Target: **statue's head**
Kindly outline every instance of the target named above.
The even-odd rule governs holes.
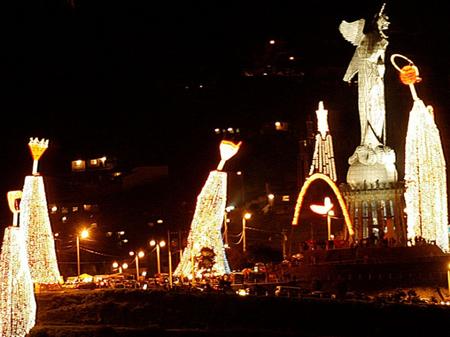
[[[386,4],[384,2],[383,4],[379,12],[379,13],[376,14],[374,18],[374,22],[375,22],[379,32],[382,35],[384,35],[383,31],[387,30],[389,26],[390,22],[389,23],[389,18],[385,13],[384,11],[385,7]]]

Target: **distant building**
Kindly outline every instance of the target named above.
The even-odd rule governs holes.
[[[128,255],[129,250],[146,248],[148,239],[158,231],[165,233],[166,229],[151,225],[163,218],[168,191],[168,166],[145,166],[129,168],[121,166],[115,158],[105,156],[90,158],[80,158],[71,161],[70,172],[58,176],[46,177],[46,183],[48,187],[48,207],[53,230],[55,234],[57,252],[63,275],[74,274],[75,267],[74,263],[76,250],[75,241],[77,233],[83,228],[88,228],[91,236],[85,240],[80,240],[82,260],[89,263],[84,270],[89,273],[110,272],[111,260],[117,260]]]

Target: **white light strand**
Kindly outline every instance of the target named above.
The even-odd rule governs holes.
[[[36,311],[36,305],[32,281],[28,264],[24,234],[22,228],[10,226],[5,229],[4,237],[0,257],[0,336],[5,337],[24,337],[31,329],[35,325]]]
[[[215,264],[213,265],[211,273],[218,276],[230,273],[231,271],[226,256],[221,231],[225,209],[227,190],[227,175],[225,172],[211,171],[207,180],[198,197],[196,207],[187,242],[187,246],[184,250],[181,260],[174,273],[174,276],[183,277],[194,277],[199,278],[204,271],[198,265],[195,261],[200,254],[202,248],[209,248],[213,250],[215,254]]]
[[[409,118],[405,149],[405,183],[406,187],[405,196],[407,219],[407,231],[408,237],[413,243],[416,236],[421,237],[429,241],[434,241],[445,252],[449,252],[448,227],[448,216],[447,197],[446,164],[441,143],[439,132],[431,112],[424,104],[422,100],[418,99],[414,103]]]
[[[23,190],[23,195],[20,204],[21,215],[20,216],[20,225],[24,230],[31,274],[33,282],[40,284],[58,284],[60,279],[60,275],[57,262],[54,239],[49,218],[43,176],[26,176]]]
[[[327,122],[328,110],[324,109],[323,101],[320,101],[318,110],[316,110],[318,130],[315,139],[315,148],[309,174],[310,176],[315,173],[322,173],[330,177],[335,182],[337,179],[334,156],[332,136],[329,132],[328,121]]]

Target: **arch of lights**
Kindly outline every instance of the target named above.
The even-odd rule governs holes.
[[[344,200],[337,186],[332,179],[326,175],[321,173],[315,173],[306,180],[301,189],[296,203],[292,225],[298,225],[298,222],[300,213],[304,198],[308,189],[313,182],[317,180],[322,180],[328,184],[333,191],[339,203],[347,228],[350,237],[354,236],[354,232],[350,217]]]

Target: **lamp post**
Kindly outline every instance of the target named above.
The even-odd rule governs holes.
[[[246,221],[250,219],[252,216],[252,214],[247,212],[243,215],[242,220],[242,237],[243,248],[243,252],[246,252]]]
[[[448,289],[450,295],[450,262],[447,267],[447,273],[448,285]]]
[[[333,210],[329,210],[327,213],[327,225],[328,241],[332,240],[331,239],[331,219],[335,214]]]
[[[225,208],[224,217],[224,232],[223,236],[225,249],[229,247],[228,236],[228,221],[229,223],[228,215],[231,211],[235,209],[235,207],[234,205],[230,205]]]
[[[161,248],[164,247],[166,244],[167,243],[163,240],[159,241],[159,242],[153,239],[149,242],[149,243],[151,247],[155,247],[156,245],[157,263],[157,273],[160,274],[161,274],[160,253],[160,246]]]
[[[169,274],[169,288],[172,288],[173,284],[173,280],[172,265],[172,258],[171,243],[171,239],[170,230],[167,231],[168,247],[168,256]]]
[[[311,210],[317,214],[326,215],[327,219],[327,237],[328,241],[331,240],[331,217],[334,216],[334,212],[332,209],[334,205],[332,204],[330,199],[329,197],[325,197],[324,201],[324,205],[315,205],[317,204],[310,205]]]
[[[138,252],[130,251],[129,254],[131,256],[135,256],[136,274],[136,282],[140,281],[139,280],[139,258],[141,258],[145,255],[143,251],[142,250]]]
[[[80,260],[80,238],[82,239],[86,239],[89,235],[89,231],[86,229],[84,229],[76,235],[76,242],[77,260],[77,276],[79,277],[81,273]]]

